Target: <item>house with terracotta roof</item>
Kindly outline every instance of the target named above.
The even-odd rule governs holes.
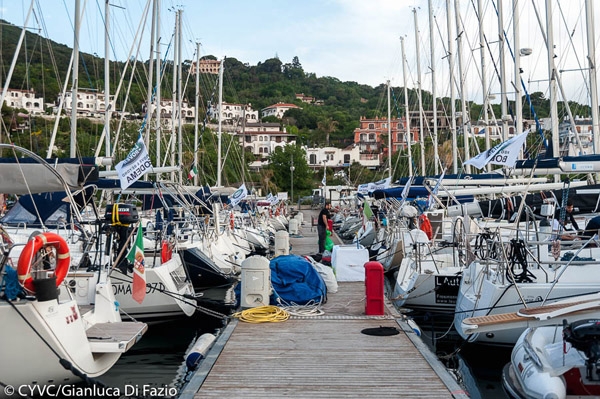
[[[302,108],[294,104],[279,102],[268,107],[261,109],[261,117],[274,116],[281,119],[286,111],[290,109],[302,109]]]

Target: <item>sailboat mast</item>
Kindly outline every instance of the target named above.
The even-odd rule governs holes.
[[[182,165],[183,147],[183,133],[182,131],[183,127],[182,118],[184,117],[182,113],[183,100],[182,87],[182,22],[182,8],[178,12],[178,17],[179,19],[177,32],[178,36],[177,44],[178,48],[177,54],[178,78],[177,93],[178,91],[178,116],[177,120],[178,126],[178,162],[180,166]],[[183,185],[183,171],[181,167],[179,167],[179,183]]]
[[[419,31],[418,26],[418,22],[417,18],[416,9],[413,9],[414,22],[415,28],[416,56],[417,70],[417,85],[418,95],[419,111],[420,147],[421,173],[422,177],[426,175],[425,164],[425,136],[423,120],[423,114],[422,93],[421,76],[420,53]]]
[[[461,29],[460,12],[459,4],[458,0],[454,0],[456,26],[457,48],[459,75],[459,83],[461,103],[462,127],[464,146],[464,160],[468,160],[470,158],[469,149],[469,131],[468,127],[469,123],[469,119],[467,113],[465,89],[465,77],[463,69],[463,63],[462,56],[463,50],[462,45],[463,35],[465,32]],[[471,173],[471,169],[470,165],[464,166],[466,173]]]
[[[152,18],[156,25],[156,94],[155,98],[156,108],[156,160],[158,165],[160,165],[161,155],[161,130],[162,126],[161,117],[162,113],[161,98],[161,84],[162,80],[161,67],[161,55],[160,18],[160,0],[154,0],[154,4],[156,5]]]
[[[147,148],[149,147],[150,128],[151,124],[150,122],[152,117],[153,111],[152,92],[153,94],[153,68],[149,67],[149,72],[147,86],[147,90],[146,97],[147,95],[146,106],[146,124],[145,128],[144,141]],[[153,3],[152,14],[151,30],[150,35],[150,49],[149,59],[151,60],[153,56],[154,50],[155,39],[156,25],[155,17],[157,5],[155,0]]]
[[[104,71],[104,78],[105,114],[105,122],[104,126],[105,136],[105,153],[107,157],[110,157],[111,152],[110,133],[110,121],[111,117],[110,96],[110,52],[109,32],[110,24],[110,7],[109,0],[105,0],[105,48]],[[107,165],[107,170],[110,170],[110,165]]]
[[[199,80],[200,71],[200,44],[198,41],[196,44],[196,54],[195,95],[195,104],[194,127],[194,144],[193,161],[192,168],[197,167],[198,163],[198,149],[199,133],[198,129],[199,115],[200,87],[199,89],[200,79]],[[197,185],[198,178],[196,173],[193,177],[193,185]]]
[[[548,73],[550,81],[550,96],[549,94],[552,139],[553,157],[560,157],[559,131],[557,105],[557,91],[556,72],[554,60],[554,43],[552,17],[552,9],[551,0],[546,0],[546,25],[547,35],[546,46],[547,44]],[[558,181],[559,177],[555,175],[555,181]]]
[[[390,86],[390,80],[387,80],[387,99],[388,105],[387,103],[388,119],[388,172],[388,176],[391,181],[392,171],[392,147],[391,126],[391,103],[390,98],[391,100],[390,91],[391,91]]]
[[[76,145],[77,123],[77,106],[78,102],[77,98],[78,86],[79,51],[79,42],[80,18],[80,0],[75,0],[75,8],[74,41],[74,46],[73,50],[74,58],[73,62],[72,87],[71,116],[70,153],[71,158],[76,158]]]
[[[587,35],[588,59],[589,66],[588,71],[589,74],[591,111],[593,144],[594,154],[600,153],[599,117],[598,107],[598,103],[596,66],[595,45],[594,41],[595,37],[593,0],[586,0],[585,3]]]
[[[432,97],[433,119],[433,139],[434,161],[434,172],[437,176],[439,173],[439,166],[440,162],[438,150],[438,131],[437,108],[436,76],[435,57],[434,23],[433,19],[432,0],[428,0],[429,18],[429,23],[430,49],[431,59],[430,64],[432,84]]]
[[[448,38],[448,52],[447,56],[449,65],[450,95],[451,124],[452,142],[453,166],[453,173],[457,175],[458,169],[458,159],[457,155],[458,151],[456,119],[456,99],[455,88],[454,65],[454,41],[452,38],[452,11],[451,2],[447,0],[446,5],[447,24]]]
[[[222,104],[222,95],[223,91],[222,88],[223,84],[223,80],[224,58],[219,65],[219,81],[218,85],[219,89],[218,98],[218,111],[219,109],[218,118],[218,130],[217,134],[218,142],[218,149],[217,178],[217,187],[221,187],[222,161]]]
[[[407,78],[407,62],[405,54],[404,38],[400,36],[401,44],[403,71],[404,98],[405,113],[406,125],[406,141],[408,153],[408,165],[409,177],[413,177],[412,150],[412,134],[410,122],[410,113],[408,97]]]
[[[477,7],[479,26],[479,37],[481,72],[481,77],[483,100],[483,111],[485,135],[485,147],[487,151],[491,147],[490,136],[489,121],[488,117],[489,97],[487,82],[487,71],[486,66],[487,62],[484,29],[483,9],[482,4],[482,0],[477,0]],[[488,172],[491,171],[491,163],[486,166]]]
[[[522,88],[520,75],[521,73],[521,65],[520,60],[521,56],[520,51],[520,31],[519,8],[519,0],[513,0],[513,31],[514,53],[514,78],[515,100],[515,134],[519,134],[523,132],[522,100]]]
[[[500,74],[501,96],[501,109],[502,131],[502,140],[505,141],[508,139],[508,119],[509,121],[507,93],[506,74],[505,39],[504,31],[503,8],[503,0],[497,0],[498,14],[498,31],[499,53]]]
[[[178,46],[177,42],[179,37],[178,33],[179,25],[179,15],[178,11],[175,15],[175,27],[173,49],[173,62],[172,85],[171,108],[171,137],[169,142],[170,160],[170,166],[175,166],[175,134],[177,115],[178,111],[177,106],[177,70],[177,59]],[[175,181],[175,172],[171,172],[171,181]]]

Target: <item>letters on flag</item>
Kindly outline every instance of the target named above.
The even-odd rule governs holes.
[[[358,186],[357,191],[360,194],[365,195],[369,193],[369,183],[365,183]]]
[[[370,192],[381,189],[386,189],[390,187],[391,183],[391,176],[387,178],[383,179],[376,182],[369,183],[369,186],[368,191]]]
[[[141,304],[145,298],[146,292],[145,262],[144,254],[142,225],[139,225],[136,240],[132,248],[127,257],[127,258],[133,265],[133,277],[132,298],[136,301]]]
[[[139,137],[134,147],[123,161],[118,163],[115,168],[119,176],[121,189],[124,190],[153,168],[151,162],[149,155],[141,135]]]
[[[479,154],[476,156],[464,162],[464,165],[472,165],[480,170],[489,163],[499,165],[505,165],[510,167],[514,167],[518,156],[529,132],[527,129],[526,131],[504,142],[500,143],[492,148]]]
[[[234,207],[241,201],[246,198],[248,194],[245,184],[243,184],[229,197],[231,206]]]

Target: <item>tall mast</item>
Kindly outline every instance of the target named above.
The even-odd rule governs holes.
[[[217,187],[221,187],[222,161],[222,153],[221,155],[222,147],[222,95],[223,91],[222,88],[223,84],[223,80],[224,58],[219,65],[219,81],[218,88],[219,86],[218,103],[218,107],[219,111],[218,116],[218,130],[217,134],[218,142],[218,152],[217,175]]]
[[[199,86],[200,84],[200,44],[198,41],[196,44],[196,58],[195,91],[195,104],[194,127],[194,142],[193,163],[192,167],[197,167],[198,163],[198,149],[199,133],[198,129],[200,90]],[[193,185],[197,185],[198,178],[196,173],[193,178]]]
[[[392,173],[392,148],[391,125],[391,115],[390,86],[390,80],[387,80],[387,99],[388,105],[387,109],[388,113],[388,124],[387,122],[388,128],[388,176],[391,181]]]
[[[410,114],[408,97],[407,78],[407,62],[405,54],[404,38],[400,36],[401,44],[403,71],[404,98],[405,113],[406,123],[406,141],[408,153],[408,159],[409,177],[413,177],[412,155],[412,151],[411,147],[412,141],[412,135],[410,123]]]
[[[454,65],[454,42],[452,32],[452,9],[450,1],[446,1],[447,28],[448,34],[448,50],[449,76],[450,93],[451,123],[452,143],[453,165],[453,173],[458,174],[458,159],[457,155],[458,151],[456,119],[456,99],[455,88]]]
[[[156,94],[155,98],[156,108],[156,156],[157,164],[160,165],[161,157],[161,131],[162,125],[161,118],[162,114],[161,97],[161,84],[162,80],[161,67],[161,55],[160,18],[160,0],[153,0],[156,5],[153,15],[153,22],[155,19],[156,29]]]
[[[178,54],[178,44],[177,42],[179,37],[178,33],[179,27],[179,12],[176,12],[175,17],[175,31],[173,47],[173,63],[171,107],[172,110],[171,115],[171,137],[169,142],[170,146],[169,150],[170,152],[170,166],[175,166],[175,134],[177,115],[179,111],[177,107],[178,103],[177,98],[177,74],[178,70],[177,66]],[[175,182],[175,172],[171,172],[171,180]]]
[[[425,164],[425,136],[423,120],[422,88],[421,81],[420,49],[419,36],[418,22],[417,20],[416,9],[413,9],[414,20],[415,30],[416,52],[417,72],[417,83],[419,110],[420,148],[421,152],[420,156],[421,160],[421,175],[424,176],[426,175]]]
[[[71,122],[70,149],[70,158],[76,158],[76,150],[77,118],[77,105],[78,79],[79,57],[79,42],[80,18],[80,0],[75,0],[75,20],[74,29],[73,68],[72,81]]]
[[[585,0],[586,14],[587,37],[588,57],[589,68],[588,69],[591,93],[590,94],[593,142],[594,154],[600,153],[599,115],[598,108],[598,103],[596,66],[595,45],[594,41],[595,37],[593,1],[589,0]]]
[[[183,102],[182,85],[182,14],[183,10],[181,9],[177,11],[179,20],[177,33],[178,37],[177,42],[178,49],[177,53],[178,79],[178,84],[177,88],[178,96],[178,116],[177,120],[178,126],[178,159],[179,165],[182,165],[183,144],[182,119],[183,118],[182,111]],[[181,167],[179,169],[179,183],[183,184],[183,171]]]
[[[105,114],[105,122],[104,126],[105,136],[105,155],[109,158],[111,153],[110,136],[110,123],[111,115],[110,92],[110,69],[110,43],[109,39],[110,17],[110,7],[109,0],[105,0],[105,41],[104,78]],[[110,169],[110,165],[107,165],[107,170]]]
[[[153,68],[150,67],[147,85],[147,90],[146,97],[147,95],[146,106],[146,123],[144,135],[144,141],[147,148],[149,147],[149,143],[151,120],[153,112],[153,100],[152,96],[153,92]],[[156,24],[155,17],[157,10],[156,11],[157,5],[155,0],[153,3],[151,23],[150,42],[150,51],[149,58],[151,61],[154,53],[154,44],[155,40]],[[156,159],[159,161],[159,158]]]
[[[520,51],[520,37],[519,6],[519,0],[513,0],[513,31],[514,53],[514,78],[515,100],[515,134],[520,134],[523,130],[522,101],[522,87],[520,75],[521,73],[520,60],[521,56]]]
[[[489,100],[488,85],[487,87],[486,52],[483,13],[482,0],[478,0],[477,3],[479,27],[479,37],[481,72],[481,78],[483,98],[483,109],[485,136],[485,146],[486,150],[491,147],[488,114]],[[491,170],[491,165],[489,164],[486,166],[489,173]]]
[[[505,141],[508,139],[508,122],[509,118],[508,111],[507,88],[506,79],[505,42],[502,0],[497,0],[498,12],[498,27],[499,49],[500,76],[501,92],[501,109],[502,131],[502,140]]]
[[[438,150],[438,131],[437,108],[436,76],[435,57],[434,23],[433,19],[432,0],[428,0],[429,18],[429,27],[431,63],[432,95],[433,119],[433,139],[434,161],[434,172],[437,176],[439,173],[439,166],[440,162]]]
[[[547,45],[548,73],[550,81],[550,109],[551,125],[552,139],[553,157],[559,157],[560,153],[559,134],[557,106],[557,91],[556,72],[554,60],[554,46],[552,16],[552,9],[551,0],[546,0],[546,15]],[[559,177],[555,175],[555,181],[559,181]]]
[[[464,146],[464,158],[463,162],[470,158],[469,151],[469,131],[468,127],[469,123],[469,119],[467,115],[467,111],[465,93],[465,86],[462,55],[463,50],[462,47],[462,40],[464,32],[461,28],[459,8],[459,4],[458,0],[454,0],[456,27],[457,49],[459,72],[459,84],[461,103],[462,127]],[[465,165],[464,168],[467,173],[471,173],[470,165]]]

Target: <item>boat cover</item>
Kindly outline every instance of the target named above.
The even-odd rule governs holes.
[[[325,283],[323,279],[308,260],[298,255],[282,255],[270,260],[271,280],[273,291],[269,302],[273,305],[305,305],[312,301],[318,303],[325,302],[327,291]]]

